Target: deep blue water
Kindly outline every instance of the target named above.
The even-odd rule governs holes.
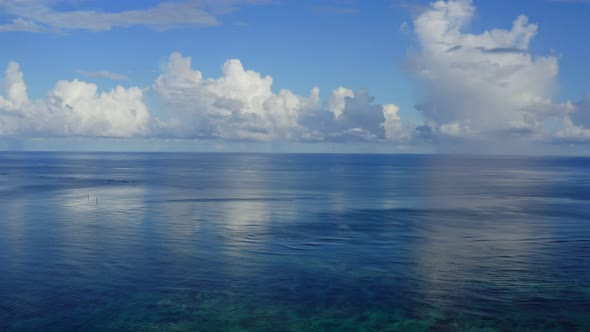
[[[590,331],[590,159],[399,155],[145,154],[0,153],[0,331],[484,331]]]

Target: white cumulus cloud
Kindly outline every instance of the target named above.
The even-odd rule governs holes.
[[[584,96],[581,100],[575,103],[568,103],[567,106],[569,113],[569,117],[561,119],[562,126],[556,133],[556,138],[567,142],[590,142],[590,93]]]
[[[346,98],[351,98],[355,96],[352,90],[347,89],[343,87],[338,87],[340,88],[335,89],[332,94],[328,102],[329,109],[333,114],[336,119],[338,119],[344,110],[346,106]]]
[[[108,92],[98,92],[97,85],[76,80],[70,81],[59,81],[49,93],[46,98],[35,100],[29,100],[23,75],[17,63],[11,62],[6,69],[2,83],[2,94],[0,98],[0,135],[35,136],[94,136],[127,137],[149,134],[151,120],[149,111],[143,100],[143,91],[135,87],[127,89],[119,86]]]
[[[308,96],[299,96],[286,88],[277,93],[272,92],[273,78],[251,70],[246,70],[240,61],[235,59],[226,61],[222,68],[222,77],[204,79],[202,73],[192,68],[191,59],[175,52],[170,57],[164,71],[157,79],[152,88],[164,108],[169,114],[168,119],[162,119],[160,126],[164,135],[184,137],[215,138],[233,140],[251,140],[264,141],[281,140],[314,141],[358,139],[365,140],[398,138],[402,136],[393,131],[401,131],[396,105],[386,107],[373,103],[373,99],[365,90],[355,93],[348,89],[341,87],[334,90],[326,105],[321,105],[318,87],[313,88]]]
[[[528,18],[522,14],[515,19],[510,29],[491,29],[476,35],[465,31],[476,10],[471,0],[440,0],[434,2],[414,20],[414,29],[420,48],[419,54],[413,60],[413,69],[424,85],[424,101],[418,108],[423,114],[431,132],[449,136],[484,136],[507,132],[531,133],[540,130],[548,117],[567,117],[567,107],[553,104],[551,99],[552,89],[556,83],[559,67],[557,58],[553,56],[533,56],[529,49],[530,42],[537,33],[537,25],[529,23]]]
[[[399,113],[399,107],[393,104],[381,105],[374,102],[374,98],[365,90],[354,91],[341,87],[335,88],[325,102],[320,101],[320,88],[313,87],[307,96],[300,96],[287,89],[273,91],[273,78],[245,68],[239,59],[230,59],[223,64],[221,77],[215,78],[204,78],[201,72],[192,68],[191,58],[173,52],[161,73],[150,87],[146,88],[118,86],[109,91],[100,91],[96,84],[77,80],[57,82],[44,98],[31,100],[28,96],[25,80],[18,64],[14,62],[9,63],[0,85],[0,136],[47,137],[59,136],[92,137],[140,137],[225,140],[230,141],[285,141],[297,142],[398,141],[407,140]],[[155,96],[158,118],[149,110],[144,98],[147,93]]]
[[[2,84],[4,94],[7,98],[4,102],[10,105],[10,108],[13,109],[21,107],[23,103],[27,103],[28,99],[27,87],[24,81],[24,76],[20,69],[19,64],[15,62],[10,62],[7,67]]]

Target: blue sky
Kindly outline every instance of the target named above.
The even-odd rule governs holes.
[[[583,152],[590,137],[590,111],[590,45],[587,37],[590,1],[578,0],[453,0],[445,1],[265,0],[183,1],[0,0],[0,40],[5,46],[0,54],[0,62],[6,69],[0,94],[0,148],[81,149],[109,148],[191,150],[242,149],[244,145],[257,149],[309,151],[328,150],[370,152],[474,151],[493,146],[489,152],[560,151],[566,145],[571,152]]]

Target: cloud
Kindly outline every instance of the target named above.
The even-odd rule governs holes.
[[[391,140],[395,140],[404,139],[406,134],[404,132],[403,125],[401,119],[399,115],[399,106],[392,104],[383,105],[383,113],[385,120],[381,125],[385,131],[385,135],[386,139]]]
[[[2,96],[0,96],[0,136],[39,136],[43,137],[52,136],[85,136],[118,137],[145,136],[150,132],[151,118],[148,109],[143,100],[143,91],[135,87],[127,89],[119,86],[108,92],[98,93],[96,85],[76,80],[70,81],[59,81],[44,99],[34,100],[29,100],[23,75],[17,63],[11,62],[6,69],[2,83]]]
[[[328,110],[322,110],[313,114],[307,121],[307,127],[323,136],[322,140],[343,142],[349,141],[404,140],[405,136],[398,114],[399,108],[394,104],[383,105],[375,104],[368,91],[364,89],[355,92],[342,87],[333,90],[328,102]]]
[[[399,28],[400,32],[403,32],[404,33],[409,31],[409,25],[407,21],[403,21],[405,22],[402,22]]]
[[[329,110],[333,115],[336,120],[341,116],[343,112],[346,107],[346,98],[353,98],[355,93],[351,90],[342,87],[338,87],[340,88],[335,89],[332,94],[328,102],[328,106]]]
[[[563,119],[562,126],[551,139],[555,143],[588,143],[590,140],[590,130],[580,126],[575,125],[570,119]]]
[[[84,76],[94,78],[101,78],[113,80],[118,81],[126,81],[130,79],[127,76],[107,71],[101,70],[103,71],[80,71],[78,72]]]
[[[22,31],[27,32],[41,32],[45,29],[29,20],[26,20],[22,18],[13,19],[11,23],[4,24],[0,25],[0,32]]]
[[[423,88],[423,101],[418,109],[424,115],[428,131],[421,127],[420,133],[438,134],[444,136],[495,136],[507,133],[528,133],[540,131],[548,118],[555,117],[565,118],[569,112],[565,106],[553,104],[551,95],[559,70],[557,58],[552,56],[533,56],[529,50],[529,44],[537,32],[537,25],[529,23],[528,18],[522,14],[515,19],[510,29],[491,29],[479,34],[472,34],[464,31],[476,13],[471,0],[442,0],[431,3],[430,7],[415,18],[413,24],[420,50],[418,55],[412,59],[412,70],[421,81]]]
[[[21,107],[24,103],[28,102],[28,98],[27,87],[24,81],[24,76],[20,69],[19,64],[14,62],[10,62],[7,67],[2,84],[3,95],[9,99],[3,101],[8,104],[13,108],[17,108]]]
[[[100,92],[96,84],[75,80],[58,82],[45,98],[29,100],[23,74],[16,62],[9,63],[0,84],[0,136],[43,137],[139,137],[268,142],[272,141],[293,142],[406,141],[407,136],[399,116],[399,107],[393,104],[381,105],[374,103],[374,98],[365,90],[354,91],[341,87],[335,88],[325,102],[320,102],[320,90],[315,86],[307,96],[300,96],[285,88],[276,93],[272,90],[273,78],[245,68],[239,59],[230,59],[223,64],[221,77],[215,78],[204,78],[201,72],[193,69],[191,59],[174,52],[152,86],[145,89],[134,87],[126,88],[119,86],[107,92]],[[157,102],[159,118],[153,116],[144,100],[146,94],[153,95]],[[99,72],[101,76],[113,77],[112,73]]]
[[[165,30],[184,27],[206,27],[220,25],[218,16],[235,10],[238,4],[247,4],[268,3],[268,0],[240,0],[210,1],[203,0],[171,1],[163,2],[149,8],[116,12],[107,12],[91,10],[82,10],[62,11],[56,10],[52,5],[60,1],[49,2],[42,0],[0,0],[0,11],[14,17],[13,22],[0,25],[0,32],[15,31],[42,32],[40,31],[56,32],[66,30],[84,30],[99,31],[110,30],[117,27],[144,26],[159,30]]]
[[[585,95],[585,97],[574,105],[575,111],[571,113],[571,118],[575,123],[590,129],[590,93]]]
[[[590,143],[590,94],[588,94],[579,101],[575,103],[568,103],[569,113],[569,117],[560,119],[562,125],[555,135],[558,140],[568,142],[577,142]]]
[[[250,70],[246,70],[240,61],[236,59],[226,61],[222,68],[222,77],[204,79],[201,72],[193,69],[190,58],[174,52],[170,57],[164,71],[157,79],[152,88],[162,107],[170,116],[166,119],[162,119],[160,127],[164,136],[266,141],[286,140],[293,141],[324,141],[371,140],[399,138],[403,136],[394,132],[399,129],[396,105],[382,106],[374,103],[368,92],[363,90],[356,92],[341,87],[334,90],[325,106],[320,103],[319,88],[313,88],[308,96],[299,96],[285,88],[277,94],[272,91],[273,78]]]

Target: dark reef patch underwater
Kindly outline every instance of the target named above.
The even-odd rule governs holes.
[[[590,158],[499,157],[402,155],[135,154],[79,153],[0,153],[0,331],[503,331],[590,331]]]

